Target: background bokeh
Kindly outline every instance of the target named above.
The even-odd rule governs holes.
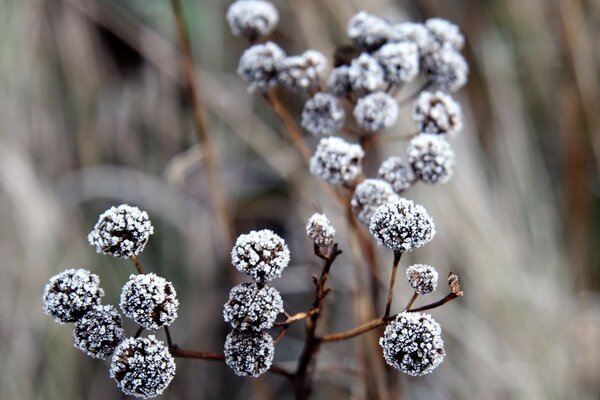
[[[276,1],[282,20],[274,37],[289,54],[313,48],[328,54],[345,41],[345,24],[360,8],[396,21],[444,17],[459,24],[467,39],[466,55],[471,68],[470,83],[456,95],[466,111],[465,129],[453,143],[459,164],[453,180],[444,186],[414,188],[406,195],[424,205],[434,218],[439,232],[434,241],[402,261],[435,264],[443,277],[452,269],[460,274],[466,296],[432,312],[443,328],[449,354],[437,372],[419,380],[398,375],[405,399],[600,399],[600,205],[598,180],[600,160],[600,2],[592,0],[413,0],[320,0]],[[120,286],[133,270],[128,262],[96,254],[85,238],[101,210],[124,201],[148,210],[156,230],[141,258],[145,268],[173,281],[181,299],[180,316],[171,330],[180,346],[220,352],[227,329],[220,314],[229,289],[228,255],[217,234],[199,148],[192,127],[189,101],[183,89],[173,18],[167,0],[0,0],[0,321],[0,399],[102,399],[123,397],[108,376],[107,363],[89,358],[72,347],[71,326],[58,326],[41,311],[41,290],[49,277],[70,266],[85,266],[100,275],[109,302],[117,304]],[[289,144],[276,117],[259,96],[249,94],[234,69],[246,43],[231,36],[224,19],[228,0],[184,0],[185,16],[190,27],[201,92],[238,234],[254,228],[271,228],[282,234],[291,246],[292,264],[275,284],[292,312],[306,309],[312,298],[310,276],[320,267],[304,234],[305,221],[314,211],[325,211],[338,229],[340,245],[346,252],[334,266],[329,310],[323,328],[331,332],[348,328],[367,318],[359,303],[364,267],[354,260],[343,212],[303,166],[301,158]],[[164,399],[241,398],[291,398],[288,383],[275,375],[253,380],[236,378],[222,363],[179,360],[177,375]],[[315,398],[373,398],[374,391],[362,361],[381,354],[362,354],[364,339],[325,346],[320,355]],[[302,327],[295,327],[277,348],[276,362],[291,369],[302,344]],[[374,158],[403,153],[405,142],[383,139]],[[285,94],[285,101],[297,116],[305,97]],[[396,133],[411,132],[409,110],[405,109]],[[388,277],[391,255],[381,250],[381,276]],[[411,295],[402,280],[398,290],[396,309]]]

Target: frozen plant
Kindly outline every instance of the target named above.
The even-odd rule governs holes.
[[[366,133],[376,133],[393,126],[398,117],[398,106],[394,98],[384,92],[376,92],[359,99],[354,110],[354,116],[357,123]]]
[[[421,134],[412,139],[407,150],[407,159],[418,178],[424,183],[431,184],[446,183],[452,177],[455,160],[455,155],[449,143],[442,137],[434,135],[425,134]]]
[[[359,97],[364,96],[375,91],[383,89],[385,85],[385,73],[382,67],[376,59],[367,53],[362,53],[359,57],[352,60],[348,73],[349,82],[353,92]]]
[[[295,91],[307,91],[319,87],[327,66],[327,60],[322,54],[314,50],[307,50],[302,55],[290,56],[284,59],[281,63],[278,76],[280,83]]]
[[[270,367],[272,363],[275,351],[272,337],[267,332],[257,332],[233,330],[227,337],[225,342],[224,349],[225,363],[239,376],[247,376],[258,377],[267,371]]]
[[[226,17],[233,35],[238,36],[243,36],[252,41],[259,37],[270,34],[275,28],[279,20],[279,14],[276,8],[270,2],[262,0],[242,0],[232,3],[227,12]]]
[[[389,183],[395,192],[399,194],[408,189],[412,186],[416,179],[415,174],[411,166],[403,161],[401,157],[393,156],[385,160],[380,167],[377,174],[379,178]]]
[[[74,339],[74,346],[81,350],[92,357],[104,359],[113,354],[116,348],[124,340],[124,331],[122,325],[122,319],[120,315],[114,307],[110,305],[104,306],[95,306],[80,318],[75,324],[73,333]]]
[[[405,82],[409,82],[416,78],[419,72],[419,50],[417,44],[411,41],[402,41],[385,44],[373,55],[383,68],[386,82],[392,83]]]
[[[240,58],[239,65],[236,72],[249,84],[248,89],[250,92],[259,91],[265,91],[277,85],[278,81],[278,76],[282,63],[286,56],[284,51],[273,42],[268,42],[264,44],[257,44],[247,49]]]
[[[335,237],[335,230],[327,217],[323,214],[315,213],[310,218],[306,226],[306,234],[313,242],[316,247],[327,247],[332,245]]]
[[[352,211],[362,223],[368,226],[371,218],[376,209],[381,205],[397,200],[398,196],[394,191],[390,184],[382,180],[376,179],[367,179],[356,186],[354,193],[351,200]]]
[[[259,231],[253,231],[238,237],[231,253],[231,257],[232,263],[240,272],[244,272],[257,282],[265,282],[270,281],[281,276],[282,270],[288,266],[290,259],[290,252],[284,240],[278,235],[268,229],[264,229]]]
[[[348,23],[347,31],[348,35],[357,46],[366,50],[373,50],[379,48],[387,41],[390,36],[390,26],[388,22],[381,18],[368,13],[364,11],[362,11],[353,16],[352,18]]]
[[[272,328],[275,321],[279,313],[283,312],[283,301],[278,291],[274,288],[266,284],[253,282],[251,283],[243,283],[234,287],[230,292],[228,303],[225,303],[223,312],[224,320],[230,323],[234,329],[259,331]]]
[[[360,145],[349,143],[338,137],[330,137],[321,139],[314,154],[310,160],[310,172],[314,175],[319,177],[330,184],[340,186],[351,186],[362,174],[362,161],[364,157],[364,152]]]
[[[410,286],[420,295],[425,295],[431,293],[436,289],[438,281],[438,274],[434,267],[422,264],[416,264],[409,266],[406,270],[406,278]]]
[[[311,133],[317,136],[330,135],[342,128],[345,118],[345,112],[339,100],[333,95],[326,93],[318,93],[306,102],[301,117],[302,126]]]
[[[427,91],[423,91],[414,103],[413,118],[418,127],[420,133],[439,135],[443,134],[454,135],[461,131],[463,127],[462,110],[459,104],[449,95],[441,91],[431,92]]]

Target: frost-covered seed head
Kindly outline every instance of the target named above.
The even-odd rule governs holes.
[[[327,61],[324,55],[317,51],[313,50],[308,50],[300,55],[287,57],[282,62],[278,78],[281,83],[293,90],[300,91],[304,91],[319,87],[321,79],[323,78],[327,65]]]
[[[167,347],[153,335],[149,335],[146,339],[142,337],[125,339],[118,347],[113,355],[110,370],[110,377],[116,381],[117,385],[125,394],[143,398],[151,398],[162,394],[174,377],[176,370],[176,364]]]
[[[315,213],[310,218],[306,226],[306,235],[313,241],[314,245],[321,247],[327,247],[333,244],[335,236],[335,230],[327,217],[323,214]]]
[[[376,209],[381,205],[398,199],[398,195],[394,191],[390,184],[382,180],[376,179],[367,179],[357,185],[351,200],[352,211],[362,223],[368,226],[371,218]]]
[[[271,366],[275,351],[272,337],[266,331],[259,332],[234,330],[227,336],[224,347],[225,362],[234,372],[237,376],[247,376],[258,377],[267,371]]]
[[[243,234],[238,237],[231,253],[232,263],[238,270],[247,274],[254,280],[258,282],[265,282],[270,281],[281,276],[282,270],[288,266],[290,259],[290,253],[288,247],[283,239],[272,231],[267,229],[257,231],[252,231],[247,234]]]
[[[349,74],[350,66],[346,65],[342,65],[335,68],[331,71],[327,81],[327,86],[329,91],[334,95],[338,97],[343,97],[349,94],[352,90]]]
[[[397,83],[402,81],[407,82],[411,81],[419,74],[419,53],[418,46],[413,41],[401,41],[403,42],[388,43],[381,47],[374,55],[374,56],[384,69],[385,77],[386,82]]]
[[[84,269],[68,269],[50,278],[51,279],[45,287],[43,295],[43,304],[44,312],[54,318],[56,322],[60,323],[75,322],[94,306],[100,304],[100,300],[104,293],[103,289],[99,287],[100,281],[98,276]]]
[[[362,163],[364,156],[364,151],[360,145],[349,143],[338,137],[328,137],[321,139],[313,156],[310,161],[310,172],[332,185],[341,186],[347,185],[350,186],[362,175]]]
[[[418,294],[423,295],[429,294],[437,288],[438,278],[438,273],[435,268],[429,265],[419,264],[415,264],[406,268],[406,278],[409,284]]]
[[[432,134],[436,135],[445,134],[453,135],[458,133],[463,127],[462,110],[460,106],[451,96],[440,91],[433,92],[423,91],[414,103],[413,118],[421,133]]]
[[[384,92],[375,92],[359,99],[354,109],[354,116],[357,123],[364,131],[371,133],[375,133],[381,131],[394,125],[398,117],[399,106],[393,97]]]
[[[396,251],[406,252],[422,246],[431,241],[435,234],[435,226],[433,221],[427,212],[424,207],[404,198],[399,198],[398,200],[384,204],[376,209],[370,221],[369,228],[371,233],[375,238],[379,244]]]
[[[113,207],[101,214],[93,229],[88,235],[88,240],[91,245],[95,246],[98,253],[109,255],[121,258],[128,258],[134,255],[138,255],[144,248],[150,235],[153,234],[153,227],[146,212],[134,207],[124,204],[117,207]]]
[[[252,41],[260,37],[271,33],[275,28],[279,20],[279,15],[277,10],[270,2],[262,0],[244,0],[232,3],[228,9],[226,17],[231,30],[234,36],[242,36]]]
[[[456,91],[465,85],[468,79],[469,69],[467,62],[461,54],[453,48],[447,46],[432,52],[423,57],[421,64],[422,71],[426,74],[428,80],[450,91]]]
[[[381,18],[370,14],[364,11],[361,11],[352,17],[348,23],[347,30],[348,35],[352,40],[354,44],[366,50],[375,50],[385,44],[390,35],[390,26],[388,22]]]
[[[391,31],[392,41],[397,42],[408,41],[413,42],[417,45],[419,53],[422,56],[430,51],[430,39],[428,30],[422,23],[404,22],[403,23],[399,23],[392,26]]]
[[[157,330],[162,327],[170,325],[177,317],[177,312],[179,304],[175,290],[172,283],[153,273],[146,274],[130,275],[129,281],[123,286],[120,301],[120,306],[125,316],[132,319],[147,330]]]
[[[103,359],[113,354],[118,345],[124,340],[124,331],[122,327],[122,318],[113,305],[107,305],[105,306],[97,306],[93,308],[85,314],[75,324],[73,335],[74,337],[74,346],[90,356]]]
[[[407,149],[407,160],[415,172],[418,179],[425,183],[430,184],[446,183],[452,177],[455,161],[455,155],[450,145],[443,136],[424,134],[420,134],[412,139]]]
[[[380,339],[379,343],[383,350],[384,358],[389,365],[411,376],[419,377],[430,373],[441,364],[445,356],[444,343],[441,337],[441,326],[428,314],[403,312],[396,317],[386,328],[383,335]]]
[[[253,283],[243,283],[234,287],[230,292],[229,298],[228,302],[224,305],[223,315],[226,322],[230,322],[233,328],[241,330],[251,330],[258,331],[272,328],[278,314],[283,312],[283,301],[278,291],[274,288],[266,284],[251,282]]]
[[[384,77],[384,70],[374,57],[373,57],[367,53],[362,53],[360,56],[352,60],[349,70],[348,75],[351,87],[357,96],[363,96],[375,91],[383,89],[385,84]]]
[[[378,171],[378,177],[390,184],[396,193],[400,193],[410,188],[416,179],[414,172],[411,166],[407,164],[399,157],[394,156],[387,159],[383,162]]]
[[[237,74],[241,76],[248,84],[248,89],[250,92],[259,91],[265,91],[277,85],[277,78],[281,64],[285,58],[285,53],[279,46],[272,42],[265,42],[267,43],[253,45],[246,50],[241,56],[237,70]]]
[[[460,31],[459,27],[455,24],[446,20],[439,18],[430,18],[425,23],[425,27],[427,28],[431,42],[430,45],[432,49],[438,49],[447,46],[449,46],[459,51],[464,47],[464,37]]]
[[[343,126],[345,118],[345,112],[339,100],[334,95],[326,93],[318,93],[306,102],[302,114],[301,122],[303,127],[314,135],[319,136],[333,134]]]

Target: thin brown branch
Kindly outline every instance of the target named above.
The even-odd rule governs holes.
[[[139,274],[144,274],[144,271],[139,259],[136,255],[132,255],[130,258],[136,270]]]
[[[393,317],[386,319],[380,317],[358,326],[349,330],[337,333],[325,335],[319,338],[321,342],[333,342],[345,340],[349,339],[362,334],[379,327],[386,325],[387,321]]]
[[[288,316],[286,320],[285,321],[277,322],[273,325],[276,327],[283,327],[288,326],[295,322],[300,321],[306,318],[316,312],[312,309],[306,312],[300,312],[293,315]]]
[[[432,309],[439,307],[460,296],[454,293],[449,293],[447,296],[435,302],[425,305],[424,306],[412,309],[408,309],[405,311],[410,312],[417,312],[424,311]]]
[[[405,311],[410,309],[410,308],[414,303],[418,297],[419,294],[415,291],[412,296],[411,298],[405,307]]]
[[[397,271],[400,261],[403,252],[395,250],[394,253],[394,257],[392,269],[392,273],[388,292],[388,296],[385,310],[384,315],[384,319],[389,317],[391,311],[391,307],[393,300]]]

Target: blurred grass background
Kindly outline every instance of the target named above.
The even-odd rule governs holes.
[[[432,312],[443,328],[449,356],[435,373],[421,379],[402,379],[406,399],[600,399],[600,204],[598,182],[600,157],[600,2],[592,0],[414,0],[318,0],[276,1],[282,20],[274,37],[289,54],[311,47],[328,54],[345,41],[345,22],[360,8],[396,21],[444,17],[459,24],[468,40],[466,54],[472,70],[468,86],[457,94],[466,114],[466,128],[453,143],[459,164],[451,183],[436,187],[417,187],[406,195],[428,208],[439,230],[434,242],[402,261],[435,264],[443,277],[452,269],[460,274],[466,296]],[[108,377],[106,362],[90,359],[72,347],[71,326],[56,326],[41,310],[40,292],[49,277],[70,266],[84,266],[99,274],[107,293],[106,302],[117,303],[120,287],[132,271],[128,262],[97,255],[84,237],[102,210],[125,201],[147,210],[157,229],[141,259],[147,269],[173,280],[181,300],[180,316],[171,331],[180,346],[219,352],[227,332],[220,310],[227,297],[228,251],[220,247],[202,167],[202,149],[197,147],[191,123],[190,105],[182,86],[173,19],[166,0],[0,0],[0,253],[3,259],[0,293],[0,399],[102,399],[123,397]],[[258,96],[250,95],[235,70],[244,42],[231,36],[224,19],[228,0],[184,0],[201,86],[238,234],[254,228],[271,228],[284,235],[292,250],[292,264],[275,284],[292,312],[305,310],[311,298],[310,274],[319,268],[304,233],[305,220],[315,211],[325,211],[338,229],[340,246],[346,251],[334,267],[326,330],[342,330],[362,321],[353,301],[360,287],[362,266],[354,264],[343,213],[302,166],[301,158],[286,141],[278,121]],[[220,363],[179,360],[177,376],[163,398],[290,398],[288,382],[268,375],[255,381],[237,378]],[[357,340],[325,346],[320,355],[316,398],[372,398]],[[302,327],[296,327],[277,347],[276,361],[291,368],[301,347]],[[405,142],[384,142],[376,157],[403,153]],[[396,309],[410,297],[405,283],[399,282]],[[286,101],[297,115],[305,98],[286,96]],[[382,276],[387,277],[391,255],[381,251]],[[397,133],[411,131],[407,109]]]

